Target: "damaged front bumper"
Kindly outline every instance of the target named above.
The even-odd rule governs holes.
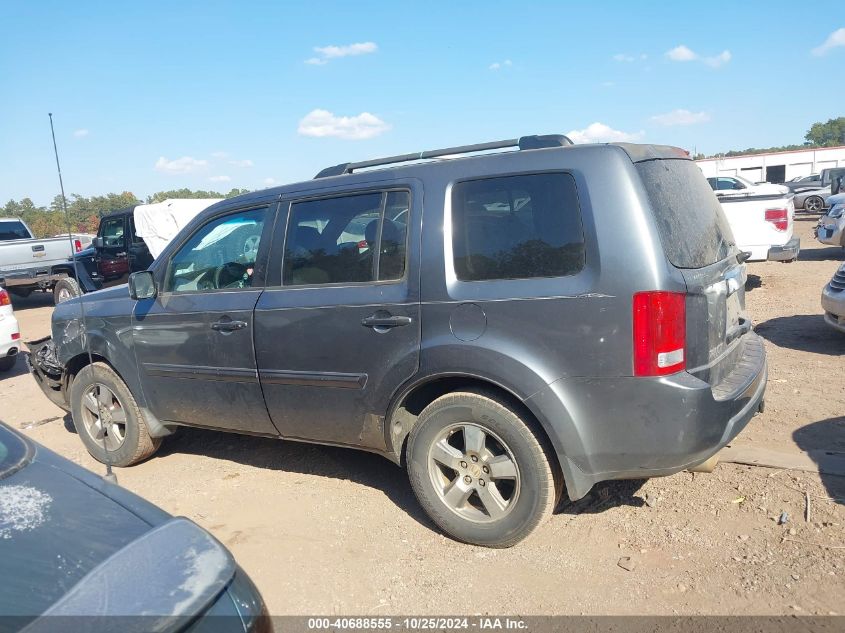
[[[26,356],[27,365],[31,374],[45,395],[55,404],[64,410],[70,412],[66,391],[67,383],[65,379],[63,365],[59,362],[55,345],[50,336],[38,340],[25,343],[30,352]]]

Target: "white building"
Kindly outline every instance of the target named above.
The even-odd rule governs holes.
[[[783,183],[796,177],[819,173],[826,168],[845,167],[845,145],[840,147],[822,148],[766,153],[720,158],[712,158],[697,161],[705,176],[710,177],[724,175],[741,176],[753,182]]]

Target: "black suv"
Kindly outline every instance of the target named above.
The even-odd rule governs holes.
[[[519,542],[549,514],[565,489],[572,500],[583,497],[597,481],[667,475],[703,463],[740,432],[762,405],[767,372],[764,349],[744,312],[744,266],[718,201],[698,168],[681,149],[659,146],[620,144],[574,146],[563,136],[529,137],[328,167],[311,181],[256,192],[216,204],[192,220],[147,271],[131,276],[128,288],[113,288],[60,304],[53,315],[53,340],[33,346],[34,374],[49,397],[70,409],[81,440],[98,460],[124,466],[149,457],[175,426],[185,425],[365,449],[406,466],[420,503],[442,530],[466,542],[501,547]]]

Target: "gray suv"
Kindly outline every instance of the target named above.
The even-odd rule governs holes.
[[[719,203],[700,171],[681,149],[627,144],[577,145],[557,135],[531,137],[339,165],[322,171],[314,180],[252,193],[218,203],[193,220],[146,271],[133,274],[129,285],[101,291],[57,305],[53,318],[53,338],[32,346],[32,370],[48,397],[70,409],[81,440],[96,459],[124,467],[151,456],[174,427],[184,425],[368,450],[406,467],[417,498],[436,524],[455,539],[502,548],[524,539],[552,510],[564,491],[576,501],[598,481],[668,475],[704,462],[738,434],[762,406],[767,372],[764,349],[744,311],[744,267]]]

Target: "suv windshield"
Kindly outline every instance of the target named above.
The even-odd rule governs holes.
[[[26,444],[19,438],[8,430],[4,425],[0,424],[0,480],[10,475],[19,470],[28,464],[30,460]]]
[[[678,268],[701,268],[717,262],[727,257],[733,245],[733,236],[729,225],[719,202],[700,170],[691,160],[663,159],[640,162],[636,164],[651,203],[663,247],[671,263]]]

